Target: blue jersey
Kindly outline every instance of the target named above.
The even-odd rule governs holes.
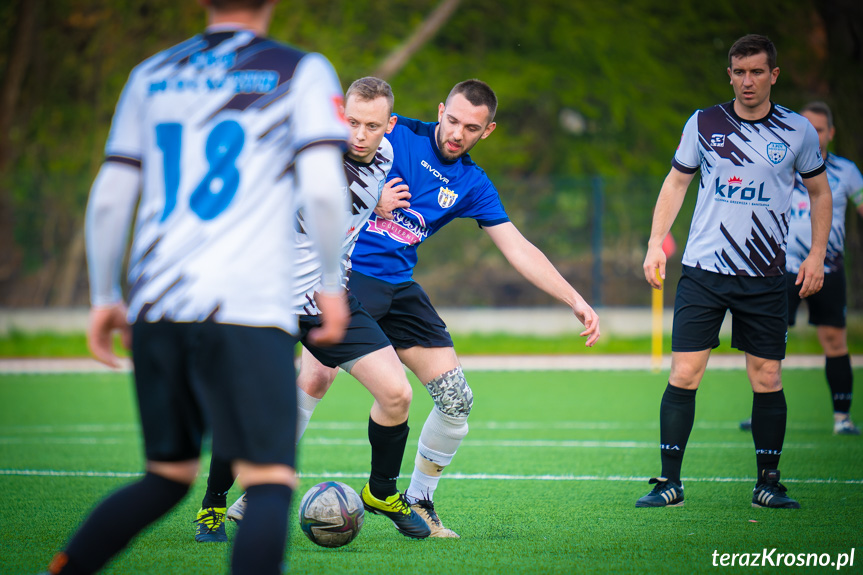
[[[393,147],[394,162],[389,179],[400,178],[409,186],[411,208],[394,210],[392,221],[372,215],[359,234],[352,258],[352,269],[392,284],[411,280],[413,269],[417,262],[418,245],[455,218],[473,218],[480,226],[489,227],[509,221],[497,191],[485,173],[466,155],[453,161],[446,160],[441,155],[435,140],[436,123],[427,123],[399,116],[394,130],[386,137]]]

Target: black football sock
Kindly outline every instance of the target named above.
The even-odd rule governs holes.
[[[850,360],[850,355],[848,354],[838,357],[827,357],[825,364],[826,379],[831,391],[834,412],[843,413],[849,413],[852,399],[853,381],[853,372]]]
[[[201,504],[201,509],[214,508],[225,508],[227,505],[227,494],[235,481],[230,461],[221,458],[213,453],[210,463],[209,475],[207,483],[207,489]]]
[[[786,428],[787,407],[783,389],[775,392],[753,393],[752,422],[752,433],[756,452],[757,474],[758,481],[762,479],[764,470],[777,470],[782,450]]]
[[[690,390],[674,387],[669,382],[663,395],[660,408],[660,430],[662,477],[681,485],[681,469],[685,448],[693,426],[695,410],[695,402],[696,390]]]
[[[142,479],[117,491],[105,499],[94,509],[69,542],[64,552],[66,564],[58,573],[73,575],[96,572],[103,567],[108,560],[127,545],[135,535],[165,514],[184,498],[190,486],[147,472]]]
[[[235,537],[231,562],[233,575],[279,575],[285,571],[283,567],[288,531],[288,517],[292,495],[292,491],[288,486],[281,484],[264,484],[251,486],[246,490],[247,504],[243,520],[238,529]]]
[[[409,428],[406,421],[395,426],[382,426],[374,422],[370,416],[368,426],[368,435],[372,453],[371,458],[371,472],[369,482],[369,488],[372,495],[377,498],[383,500],[397,492],[397,479],[399,475],[408,436]]]

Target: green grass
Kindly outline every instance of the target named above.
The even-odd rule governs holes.
[[[436,493],[437,507],[445,523],[463,536],[460,540],[411,541],[397,534],[387,519],[369,515],[357,541],[335,551],[314,546],[302,535],[292,514],[290,560],[291,573],[432,574],[663,572],[682,573],[714,571],[712,553],[743,553],[775,548],[780,553],[848,553],[855,547],[858,573],[863,555],[863,438],[832,436],[830,402],[821,370],[784,370],[790,420],[782,462],[783,480],[804,507],[799,511],[752,509],[750,505],[754,459],[751,438],[737,429],[737,422],[748,415],[752,394],[742,371],[709,370],[698,394],[696,422],[684,466],[686,507],[671,509],[634,509],[634,501],[650,489],[644,479],[659,472],[657,412],[667,373],[591,371],[585,372],[468,372],[476,396],[469,434]],[[142,462],[130,376],[126,374],[0,375],[0,489],[3,497],[0,527],[0,574],[38,573],[101,496],[131,480],[100,475],[141,470]],[[354,380],[342,374],[321,404],[300,447],[301,494],[315,483],[334,477],[360,490],[369,467],[366,425],[371,398]],[[203,574],[227,571],[228,545],[194,544],[192,520],[204,490],[200,483],[185,501],[110,563],[104,573]],[[415,380],[412,428],[399,485],[406,488],[419,432],[432,401]],[[96,472],[91,476],[50,476],[46,472]],[[852,416],[863,421],[859,400]],[[34,475],[15,475],[15,470],[33,470]]]
[[[90,355],[87,345],[85,334],[59,334],[46,332],[38,333],[27,333],[19,331],[13,331],[0,337],[0,357],[56,357],[60,358],[73,357],[85,357]]]
[[[653,342],[649,336],[621,337],[606,331],[594,348],[585,348],[583,339],[576,335],[563,335],[542,337],[506,334],[453,334],[456,351],[462,355],[567,354],[650,354]],[[0,338],[0,358],[66,357],[84,357],[89,355],[85,334],[26,333],[14,331]],[[812,354],[819,355],[823,353],[812,328],[808,326],[799,326],[788,331],[787,354]],[[848,340],[850,353],[863,355],[863,324],[849,326]],[[715,353],[738,353],[730,347],[730,336],[723,336]],[[666,334],[663,340],[663,350],[666,354],[671,352],[670,334]],[[120,355],[129,355],[116,340],[115,345],[116,352]]]

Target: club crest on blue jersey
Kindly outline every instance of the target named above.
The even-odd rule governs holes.
[[[788,146],[784,143],[769,143],[767,149],[768,157],[772,163],[779,164],[785,157],[787,153]]]
[[[456,201],[459,195],[445,187],[440,187],[438,198],[438,202],[441,208],[448,208],[452,206]]]

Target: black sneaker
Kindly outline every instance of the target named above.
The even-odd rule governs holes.
[[[425,520],[410,507],[401,493],[397,493],[388,497],[384,500],[378,499],[371,494],[369,484],[365,484],[361,492],[361,497],[365,510],[375,514],[383,515],[391,520],[399,532],[408,537],[419,539],[430,537],[431,531]]]
[[[763,480],[757,483],[753,491],[752,507],[757,508],[771,508],[800,509],[800,503],[791,498],[786,495],[787,488],[779,482],[780,474],[779,470],[765,470]]]
[[[739,423],[739,429],[742,431],[751,431],[752,427],[752,422],[751,418],[747,418],[749,419],[744,420]]]
[[[652,491],[638,500],[635,505],[637,507],[675,507],[684,505],[684,501],[683,486],[679,484],[669,481],[665,478],[651,478],[648,484],[656,484]]]

